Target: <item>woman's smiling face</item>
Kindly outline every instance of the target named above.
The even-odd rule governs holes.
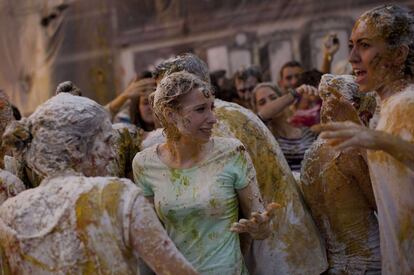
[[[206,93],[195,87],[192,91],[185,95],[179,100],[180,108],[175,115],[175,125],[181,136],[191,137],[202,142],[207,142],[210,138],[212,133],[212,129],[217,120],[213,111],[214,107],[214,96],[210,93]]]

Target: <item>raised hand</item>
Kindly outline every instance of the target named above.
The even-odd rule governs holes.
[[[156,83],[154,79],[150,78],[147,78],[136,81],[132,81],[124,91],[123,93],[125,94],[127,98],[131,98],[135,97],[142,96],[148,92],[150,91],[154,91],[156,87]]]
[[[328,55],[332,57],[339,49],[340,47],[340,43],[336,33],[329,33],[324,37],[323,44],[323,51],[325,55]]]
[[[319,96],[319,93],[317,88],[313,86],[304,84],[302,84],[302,85],[297,88],[296,87],[296,92],[302,95],[311,96]]]

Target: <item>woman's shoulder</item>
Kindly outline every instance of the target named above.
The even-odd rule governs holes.
[[[233,154],[233,153],[246,151],[246,147],[243,145],[241,141],[235,138],[221,137],[215,137],[213,138],[214,144],[214,150],[215,156],[220,155],[224,155]]]
[[[145,149],[144,149],[136,154],[133,160],[133,166],[137,164],[140,165],[144,164],[145,163],[151,163],[157,160],[157,148],[159,144],[155,144]]]
[[[213,140],[216,147],[221,148],[219,147],[226,148],[236,148],[240,146],[244,146],[240,140],[235,138],[227,137],[213,137]]]
[[[414,84],[411,84],[404,89],[400,92],[393,95],[387,99],[382,102],[380,116],[383,118],[397,118],[398,120],[405,119],[412,120],[411,118],[414,114]]]
[[[383,102],[384,107],[393,107],[396,105],[410,105],[414,104],[414,84],[410,84],[404,89],[400,92],[396,93],[387,99]]]

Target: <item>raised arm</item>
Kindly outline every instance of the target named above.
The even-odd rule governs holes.
[[[331,71],[331,66],[333,58],[337,51],[339,50],[340,46],[340,42],[338,38],[336,33],[329,33],[329,34],[325,36],[323,43],[323,56],[321,68],[321,72],[326,73],[330,73]]]
[[[136,81],[132,81],[122,93],[121,93],[114,99],[106,105],[106,107],[110,112],[113,118],[116,114],[117,114],[126,101],[134,97],[140,96],[142,94],[146,91],[150,89],[155,90],[156,84],[154,79],[150,78],[146,78]]]
[[[264,121],[272,119],[296,101],[302,95],[312,95],[314,96],[319,94],[316,88],[312,86],[303,84],[296,89],[290,89],[290,92],[270,102],[265,106],[263,106],[261,111],[257,113]]]
[[[156,274],[183,274],[187,275],[198,274],[196,271],[178,250],[167,234],[159,220],[155,212],[152,204],[144,196],[140,195],[137,198],[132,208],[132,212],[129,235],[134,250],[138,252],[139,256],[147,263]]]

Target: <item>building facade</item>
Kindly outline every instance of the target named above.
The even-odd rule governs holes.
[[[89,0],[87,1],[74,1],[68,10],[63,31],[64,39],[55,62],[54,79],[55,84],[65,80],[72,80],[79,85],[86,95],[102,103],[106,103],[132,79],[135,73],[152,68],[164,59],[180,53],[189,52],[195,53],[207,62],[211,71],[221,69],[226,70],[229,77],[239,68],[253,64],[260,65],[269,80],[277,81],[280,68],[286,61],[298,60],[308,69],[320,67],[322,59],[322,39],[329,32],[337,33],[341,46],[333,61],[333,67],[348,56],[348,38],[355,20],[360,14],[369,9],[390,2],[377,0],[346,0],[342,1],[302,0],[126,0],[109,1]],[[414,8],[412,1],[402,0],[398,3]]]

